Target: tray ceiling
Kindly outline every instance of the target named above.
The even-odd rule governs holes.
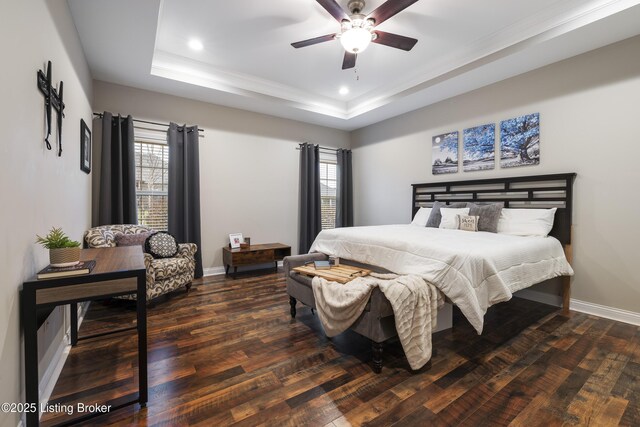
[[[410,53],[374,44],[359,56],[354,70],[341,70],[343,50],[338,40],[296,50],[290,46],[292,42],[339,31],[339,24],[314,0],[277,1],[243,0],[225,2],[200,0],[162,0],[132,1],[68,0],[94,78],[116,83],[348,130],[352,130],[635,35],[640,33],[640,1],[539,0],[535,2],[500,0],[458,0],[421,0],[382,24],[378,29],[420,39]],[[374,10],[384,0],[368,0],[365,13]],[[188,45],[194,39],[202,44],[202,50],[193,50]],[[340,88],[348,88],[348,94],[340,94]],[[337,0],[346,9],[347,1]]]

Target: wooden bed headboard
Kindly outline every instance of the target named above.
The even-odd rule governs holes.
[[[448,204],[454,202],[473,202],[478,204],[495,203],[503,203],[505,208],[557,208],[553,228],[550,234],[556,238],[564,245],[569,245],[571,241],[572,209],[573,205],[573,183],[576,173],[528,176],[430,183],[412,184],[413,189],[412,204],[412,218],[420,207],[431,207],[435,201],[444,202]]]

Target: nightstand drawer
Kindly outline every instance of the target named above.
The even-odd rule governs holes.
[[[274,261],[274,250],[261,250],[257,251],[232,253],[232,261],[233,265],[247,265],[263,263],[272,262]]]

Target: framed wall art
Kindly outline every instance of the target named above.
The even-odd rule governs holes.
[[[463,170],[466,172],[472,171],[489,170],[495,168],[495,124],[487,124],[463,130]]]
[[[80,169],[86,173],[89,174],[91,171],[92,145],[91,132],[83,119],[81,119],[80,138]]]
[[[459,172],[458,171],[458,131],[455,131],[432,137],[432,175],[455,173]]]
[[[540,121],[539,112],[502,121],[500,125],[500,146],[501,154],[500,163],[502,168],[507,168],[534,165],[540,164]]]

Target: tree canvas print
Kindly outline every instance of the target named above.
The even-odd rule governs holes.
[[[540,162],[540,124],[539,113],[536,113],[507,120],[501,122],[500,130],[501,134],[501,167],[506,168],[533,165],[538,165]]]
[[[448,133],[432,137],[432,174],[436,175],[441,174],[454,173],[458,173],[458,131]]]
[[[463,132],[463,144],[464,150],[463,167],[465,172],[495,169],[495,124],[487,124],[481,126],[465,129]]]

